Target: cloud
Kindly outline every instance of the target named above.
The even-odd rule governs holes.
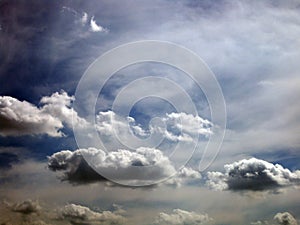
[[[66,220],[70,221],[71,224],[80,224],[80,225],[84,224],[88,225],[88,224],[92,225],[92,224],[96,225],[97,224],[123,224],[123,223],[125,219],[123,216],[117,214],[117,213],[109,211],[98,212],[94,211],[89,208],[88,207],[74,204],[68,204],[61,209],[60,214],[60,219]]]
[[[83,25],[85,25],[87,23],[88,19],[88,14],[85,12],[83,12],[81,19],[82,26]]]
[[[296,225],[298,224],[295,218],[288,212],[284,212],[282,213],[278,213],[274,216],[274,220],[276,220],[278,224],[283,225]]]
[[[92,32],[107,32],[109,31],[105,28],[97,24],[95,19],[94,18],[94,17],[95,16],[91,17],[90,23],[90,27]]]
[[[11,210],[11,211],[16,212],[23,214],[30,214],[39,212],[41,208],[39,205],[40,204],[36,201],[33,201],[29,199],[27,200],[13,204],[6,203],[7,205]]]
[[[285,168],[278,164],[273,164],[266,161],[254,158],[249,159],[244,159],[234,163],[225,165],[225,172],[208,172],[207,177],[208,177],[207,184],[211,188],[219,190],[224,190],[241,191],[245,190],[258,191],[277,189],[283,187],[295,185],[299,184],[300,180],[300,172],[299,170],[292,172],[289,169]]]
[[[55,153],[51,156],[48,157],[48,168],[53,171],[60,171],[64,173],[59,177],[63,181],[67,181],[74,184],[84,184],[108,180],[100,174],[102,171],[106,175],[112,176],[116,179],[124,180],[154,181],[170,177],[170,178],[163,182],[164,185],[179,187],[184,184],[188,184],[193,181],[201,179],[201,174],[197,171],[189,167],[183,167],[176,175],[176,170],[168,158],[158,149],[146,148],[140,147],[136,151],[132,151],[121,149],[107,153],[102,150],[93,148],[85,149],[80,149],[73,151],[66,150]],[[92,161],[95,168],[93,169],[87,162],[85,158]],[[139,170],[139,166],[143,169],[148,168],[145,170]]]
[[[48,158],[48,168],[53,171],[64,171],[64,175],[61,179],[76,183],[86,183],[103,180],[105,179],[94,170],[99,171],[115,179],[126,180],[136,180],[147,181],[163,179],[176,173],[175,169],[169,160],[160,150],[151,148],[145,148],[141,147],[134,151],[132,151],[121,149],[107,153],[102,150],[93,148],[85,149],[79,149],[73,152],[69,151],[61,151],[54,154]],[[95,170],[90,167],[84,159],[90,160],[94,164]],[[142,168],[140,171],[139,167]]]
[[[199,171],[197,171],[189,167],[183,167],[176,175],[169,179],[164,182],[164,184],[172,186],[179,187],[183,185],[184,184],[189,184],[189,182],[193,182],[197,180],[200,180],[202,177]]]
[[[0,130],[0,135],[5,136],[16,136],[29,135],[46,134],[53,137],[60,137],[64,135],[61,131],[66,124],[70,128],[72,127],[72,123],[79,124],[82,126],[88,125],[86,121],[78,116],[71,108],[71,103],[74,99],[74,96],[69,96],[66,92],[62,91],[60,92],[56,92],[49,96],[42,97],[40,101],[41,107],[36,106],[26,101],[19,101],[19,100],[9,96],[0,96],[0,121],[1,125]]]
[[[210,224],[212,220],[207,214],[199,214],[192,211],[187,211],[180,209],[173,209],[173,214],[161,213],[159,215],[156,219],[155,224],[166,225],[183,225],[181,224],[190,225],[195,225]]]
[[[101,135],[106,136],[118,136],[128,134],[128,123],[130,129],[132,133],[130,133],[142,138],[150,135],[150,133],[156,132],[158,133],[168,140],[173,142],[182,141],[191,142],[196,135],[200,135],[207,138],[212,132],[211,127],[212,129],[213,124],[209,121],[200,117],[189,114],[183,113],[173,113],[167,114],[159,119],[166,125],[166,129],[150,124],[150,128],[148,129],[143,128],[140,124],[136,124],[135,118],[129,117],[125,119],[121,117],[112,111],[107,111],[105,112],[99,112],[96,118],[97,124],[97,129]]]

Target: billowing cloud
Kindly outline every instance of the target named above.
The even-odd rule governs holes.
[[[23,214],[30,214],[40,212],[38,211],[42,208],[38,205],[40,204],[36,201],[33,201],[29,199],[27,200],[13,204],[12,205],[8,203],[7,202],[7,206],[14,212],[17,212]]]
[[[61,209],[60,214],[60,219],[70,221],[70,223],[75,225],[76,224],[80,225],[84,224],[88,225],[105,224],[123,224],[125,218],[122,216],[110,211],[96,212],[85,206],[78,205],[74,204],[68,204]]]
[[[54,154],[48,158],[48,168],[53,171],[62,171],[63,175],[59,178],[63,181],[68,181],[75,184],[82,184],[100,181],[105,181],[108,180],[95,171],[103,171],[116,179],[135,180],[149,181],[154,180],[158,180],[169,177],[175,174],[176,175],[165,181],[163,184],[178,187],[182,185],[201,178],[201,174],[197,171],[191,168],[187,167],[182,168],[177,174],[175,168],[167,157],[158,149],[146,148],[139,148],[135,151],[131,151],[122,149],[112,152],[105,153],[105,151],[93,148],[87,149],[79,149],[73,152],[68,150],[61,151]],[[93,161],[94,169],[88,164],[85,158]],[[146,170],[139,170],[139,166],[144,168],[148,166],[150,167]]]
[[[164,182],[164,184],[174,186],[179,187],[183,184],[189,184],[189,182],[193,182],[197,180],[200,180],[202,176],[201,176],[200,172],[193,169],[189,167],[183,167],[176,175],[169,179]]]
[[[94,17],[95,16],[91,17],[90,23],[90,27],[92,32],[107,32],[109,31],[105,28],[97,24],[95,19],[94,18]]]
[[[211,122],[198,116],[193,115],[184,113],[173,113],[167,114],[163,117],[161,117],[161,121],[165,124],[166,128],[167,129],[163,129],[150,124],[149,130],[145,129],[140,125],[136,123],[135,119],[131,117],[123,118],[118,115],[112,111],[108,111],[104,112],[99,112],[96,118],[97,122],[97,129],[101,135],[108,136],[118,136],[126,134],[129,126],[132,132],[132,133],[139,137],[147,137],[150,133],[157,132],[170,141],[189,141],[187,142],[193,141],[193,136],[200,135],[204,137],[208,137],[208,135],[212,134],[211,128],[213,126]]]
[[[72,123],[86,125],[86,121],[78,116],[71,108],[71,103],[74,99],[74,96],[69,96],[66,92],[62,91],[60,93],[56,92],[49,96],[43,97],[40,102],[41,107],[36,106],[26,101],[19,101],[19,100],[9,96],[0,96],[0,135],[5,136],[16,136],[27,135],[46,134],[53,137],[58,137],[63,136],[61,129],[66,125],[72,128]]]
[[[116,179],[135,180],[158,180],[172,175],[176,173],[176,171],[169,160],[160,150],[151,148],[139,148],[135,151],[120,149],[116,151],[106,153],[105,151],[93,148],[87,149],[79,149],[73,152],[69,151],[64,151],[58,152],[49,157],[48,158],[48,168],[54,171],[64,171],[64,177],[61,179],[76,183],[89,182],[99,180],[103,180],[103,177],[99,175],[86,163],[85,159],[91,160],[96,169],[103,172]],[[147,169],[145,174],[145,170],[139,170],[139,166]],[[83,157],[84,154],[85,160]]]
[[[159,214],[159,215],[156,219],[155,224],[164,225],[183,225],[181,224],[190,225],[198,225],[211,224],[212,218],[211,218],[206,214],[199,214],[195,212],[191,211],[187,211],[180,209],[174,209],[172,214],[168,214],[163,212]]]
[[[278,213],[274,216],[274,220],[276,220],[278,224],[283,225],[296,225],[298,224],[295,218],[288,212],[284,212],[282,213]]]
[[[249,159],[244,159],[234,163],[225,165],[225,172],[208,172],[207,177],[208,175],[207,185],[214,189],[221,190],[225,190],[240,191],[244,190],[261,191],[266,190],[275,189],[287,186],[295,185],[299,184],[300,180],[300,171],[298,170],[293,172],[286,168],[284,168],[278,164],[273,164],[266,161],[254,158]]]

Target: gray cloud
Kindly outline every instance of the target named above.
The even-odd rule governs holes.
[[[180,209],[174,209],[172,214],[168,214],[163,212],[158,215],[156,219],[155,224],[164,225],[183,225],[181,224],[188,225],[198,225],[211,224],[212,220],[207,214],[199,214],[195,212],[191,211],[187,211]]]
[[[239,191],[246,190],[259,191],[277,189],[283,187],[295,185],[299,184],[300,180],[300,171],[298,170],[293,172],[286,168],[284,168],[278,164],[273,164],[266,161],[254,158],[238,161],[224,166],[226,172],[208,172],[207,177],[208,177],[207,184],[211,188],[219,190],[226,190]]]
[[[274,220],[276,220],[278,224],[283,225],[296,225],[298,224],[295,218],[288,212],[284,212],[282,213],[278,213],[274,216]]]
[[[74,204],[69,204],[65,206],[60,210],[60,219],[66,220],[70,222],[71,224],[76,225],[91,225],[104,224],[102,225],[109,224],[113,224],[115,225],[124,223],[125,219],[124,217],[114,212],[108,211],[98,212],[94,211],[89,208],[88,207]]]
[[[12,205],[8,203],[7,204],[10,209],[14,212],[17,212],[23,214],[30,214],[39,212],[41,208],[38,202],[37,201],[33,201],[29,199],[27,200],[13,204]]]

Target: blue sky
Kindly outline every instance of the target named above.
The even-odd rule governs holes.
[[[6,215],[0,222],[6,224],[232,224],[298,224],[300,219],[299,194],[300,172],[299,136],[300,130],[300,88],[299,64],[300,54],[300,2],[296,0],[232,1],[223,0],[211,1],[204,0],[170,1],[166,0],[142,1],[127,0],[123,1],[18,1],[0,0],[0,184],[1,213]],[[198,172],[198,166],[208,139],[218,133],[218,124],[214,124],[206,94],[191,78],[181,71],[165,64],[150,62],[135,64],[122,69],[113,74],[99,93],[93,118],[87,118],[85,108],[90,106],[92,97],[87,95],[77,96],[85,106],[73,108],[78,83],[89,66],[104,53],[120,45],[141,40],[155,40],[171,42],[191,50],[200,57],[215,76],[222,90],[226,105],[227,119],[226,134],[217,157],[206,171]],[[183,109],[188,105],[173,88],[158,89],[166,83],[150,82],[159,78],[174,82],[186,91],[199,115],[176,111],[176,107],[162,98],[152,97],[143,98],[130,106],[131,98],[150,92],[176,99]],[[122,184],[152,184],[177,173],[165,182],[145,187],[130,188],[110,181],[107,177],[112,176]],[[200,136],[196,150],[185,169],[180,170],[180,166],[191,154],[190,149],[196,136]],[[73,126],[81,136],[84,149],[75,141]],[[113,109],[113,102],[121,95],[122,99],[119,111]],[[102,148],[94,136],[88,136],[95,129],[106,149]],[[121,92],[131,84],[140,84],[125,92]],[[137,83],[131,83],[147,76],[153,77]],[[123,115],[127,107],[131,107],[128,117]],[[180,146],[178,152],[172,156],[175,146]]]

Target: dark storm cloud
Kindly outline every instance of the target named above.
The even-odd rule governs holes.
[[[219,190],[245,191],[247,190],[252,191],[256,191],[273,190],[288,186],[299,185],[300,183],[300,171],[298,170],[293,172],[286,168],[284,168],[278,164],[273,164],[266,161],[254,158],[238,161],[224,166],[226,172],[208,172],[208,179],[207,183],[211,188]]]

